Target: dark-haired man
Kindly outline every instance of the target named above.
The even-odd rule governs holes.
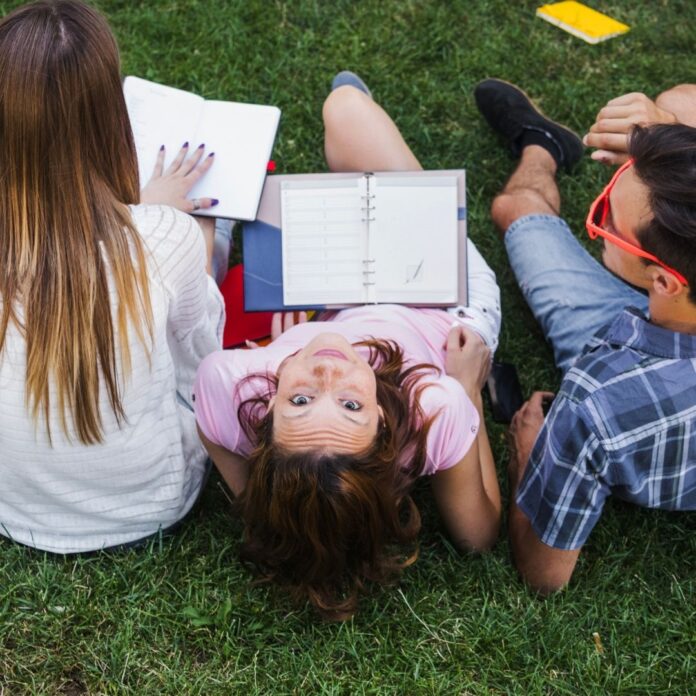
[[[630,158],[591,207],[587,222],[588,233],[604,240],[603,267],[582,248],[559,215],[560,197],[554,177],[559,166],[571,167],[582,157],[582,143],[573,132],[543,116],[522,91],[503,81],[487,80],[476,87],[476,102],[484,117],[520,158],[519,165],[492,205],[492,218],[503,234],[510,261],[524,296],[553,346],[556,362],[566,375],[545,419],[541,405],[549,395],[537,392],[515,415],[511,428],[513,448],[509,470],[511,485],[510,532],[515,562],[526,582],[544,593],[562,587],[570,579],[581,548],[601,514],[605,499],[610,495],[647,507],[675,510],[696,510],[696,143],[696,129],[681,125],[659,125],[633,131],[629,147]]]

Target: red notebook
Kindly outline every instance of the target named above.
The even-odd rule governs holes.
[[[243,264],[238,264],[231,268],[220,286],[220,290],[224,299],[226,311],[226,321],[223,336],[223,348],[230,348],[244,344],[246,340],[256,341],[262,338],[270,336],[272,312],[244,312],[244,295]]]

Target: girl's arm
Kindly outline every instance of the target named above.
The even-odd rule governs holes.
[[[221,446],[213,443],[204,435],[199,426],[198,431],[201,440],[214,464],[230,489],[236,497],[240,495],[245,488],[248,477],[248,464],[245,458],[228,450]]]
[[[437,473],[432,478],[432,489],[439,512],[448,531],[458,549],[481,551],[491,548],[496,542],[499,530],[501,513],[501,501],[494,461],[488,438],[482,411],[482,402],[480,391],[472,400],[479,414],[480,426],[476,439],[465,456],[455,466]]]
[[[491,547],[496,541],[499,529],[501,512],[501,501],[495,466],[483,415],[481,391],[490,367],[490,353],[476,333],[462,326],[455,326],[450,332],[448,339],[446,369],[447,373],[459,381],[479,413],[480,426],[475,441],[466,454],[455,466],[435,474],[432,480],[433,493],[442,518],[456,545],[461,549],[474,550],[483,550]]]

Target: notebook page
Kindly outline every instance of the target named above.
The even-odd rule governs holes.
[[[201,119],[192,144],[205,143],[206,153],[215,152],[215,161],[213,166],[191,191],[189,197],[206,197],[217,198],[221,203],[209,211],[209,215],[250,221],[255,218],[280,117],[280,110],[273,106],[217,101],[206,101],[203,106]]]
[[[457,180],[455,176],[405,177],[390,177],[381,173],[370,181],[371,190],[374,194],[372,215],[374,219],[370,227],[370,256],[375,259],[376,300],[381,303],[388,302],[408,304],[456,304],[458,297],[458,225]]]
[[[283,300],[285,305],[350,304],[363,302],[365,287],[363,270],[366,248],[366,224],[364,220],[364,177],[332,181],[309,181],[283,182],[281,189],[283,290]]]
[[[204,101],[201,97],[194,94],[132,76],[127,76],[124,82],[124,95],[134,137],[137,154],[141,189],[146,184],[152,174],[160,146],[164,144],[166,148],[165,167],[171,162],[179,151],[184,142],[190,141],[194,147],[200,144],[192,140],[196,126],[199,122]]]

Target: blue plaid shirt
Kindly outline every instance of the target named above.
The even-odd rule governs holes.
[[[529,519],[535,532],[544,543],[558,549],[577,549],[583,545],[600,516],[608,494],[644,507],[672,510],[696,510],[696,336],[673,332],[650,323],[637,309],[629,308],[598,333],[566,375],[537,439],[517,494],[517,504]]]

